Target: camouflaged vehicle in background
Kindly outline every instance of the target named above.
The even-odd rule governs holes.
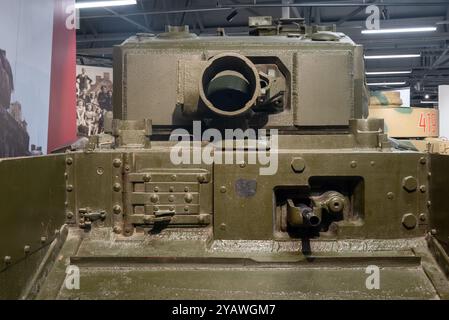
[[[284,20],[274,24],[269,17],[250,18],[250,35],[227,37],[222,29],[217,37],[197,37],[185,27],[168,27],[167,32],[159,35],[139,34],[116,47],[114,53],[114,118],[106,121],[107,133],[78,144],[65,152],[39,157],[0,160],[0,297],[32,299],[256,299],[382,299],[449,298],[448,264],[449,218],[449,157],[395,149],[383,131],[383,119],[368,119],[362,47],[329,27],[305,26],[300,21]],[[243,157],[243,161],[174,164],[170,156],[178,141],[171,141],[170,135],[175,128],[194,135],[193,121],[200,121],[203,133],[208,129],[276,129],[279,135],[227,141],[213,148],[214,156]],[[270,175],[260,174],[262,165],[246,160],[261,149],[277,158],[277,172]],[[71,270],[80,271],[79,289],[68,286],[66,279]],[[188,150],[197,155],[207,143],[190,140]]]

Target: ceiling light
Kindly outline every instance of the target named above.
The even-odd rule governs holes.
[[[370,72],[366,72],[366,75],[391,75],[406,74],[410,74],[413,72],[410,70],[408,71],[388,71]]]
[[[432,32],[437,30],[437,28],[435,27],[416,27],[414,28],[402,28],[382,29],[378,29],[362,30],[361,33],[364,34],[380,34],[397,33],[401,33],[422,32]]]
[[[410,58],[416,58],[421,57],[421,54],[402,54],[400,55],[380,55],[364,56],[365,59],[393,59]]]
[[[438,104],[438,101],[422,101],[419,103],[424,104]]]
[[[75,4],[76,9],[95,8],[105,7],[118,6],[131,5],[135,5],[137,4],[136,0],[110,0],[106,1],[99,1],[79,2]]]
[[[404,82],[391,82],[375,83],[367,83],[368,86],[381,86],[398,85],[404,85],[406,84],[405,80]]]
[[[430,98],[429,94],[426,94],[425,97],[425,99],[429,99]]]

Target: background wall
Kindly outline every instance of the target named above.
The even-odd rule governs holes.
[[[439,105],[440,119],[440,136],[449,139],[449,120],[448,122],[449,116],[449,85],[440,85],[439,88],[439,102],[438,107]]]

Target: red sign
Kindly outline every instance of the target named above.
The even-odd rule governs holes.
[[[63,146],[73,143],[76,139],[76,112],[75,107],[76,91],[75,87],[76,67],[76,37],[75,14],[75,0],[55,0],[54,14],[53,35],[52,61],[51,72],[51,85],[49,115],[48,138],[48,153]]]

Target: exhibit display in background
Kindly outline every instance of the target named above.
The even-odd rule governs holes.
[[[374,91],[370,92],[370,100],[369,105],[372,107],[382,106],[383,107],[410,107],[410,88],[406,88],[402,89],[398,89],[393,91]]]
[[[104,119],[106,112],[112,112],[113,73],[111,68],[107,68],[86,66],[77,66],[76,87],[77,96],[76,107],[76,120],[79,137],[93,135],[103,133],[104,129]]]
[[[61,135],[61,131],[51,129],[58,126],[69,132],[70,122],[63,122],[64,118],[55,118],[54,115],[60,114],[65,108],[73,113],[73,123],[75,116],[72,106],[73,102],[67,105],[67,100],[61,99],[54,99],[54,97],[71,95],[74,101],[74,92],[73,79],[68,87],[63,80],[65,74],[73,67],[72,80],[74,76],[76,43],[75,34],[75,28],[71,29],[67,22],[72,6],[74,11],[74,0],[42,0],[38,1],[16,0],[0,0],[0,158],[17,156],[38,155],[52,148],[51,142],[48,136],[55,137]],[[75,138],[75,131],[70,139]]]
[[[437,109],[429,108],[414,108],[400,107],[396,108],[388,107],[370,107],[369,114],[369,118],[377,118],[384,119],[385,123],[385,131],[391,138],[416,138],[439,137],[439,113]]]

